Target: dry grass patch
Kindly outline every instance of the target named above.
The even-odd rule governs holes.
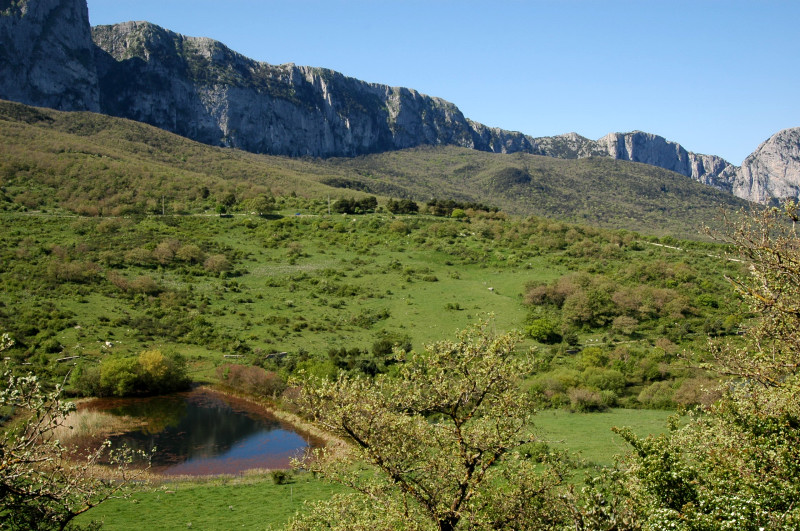
[[[127,416],[118,416],[105,412],[86,409],[71,411],[64,420],[62,424],[53,431],[53,437],[64,443],[69,443],[73,441],[89,439],[103,439],[143,426],[144,421]]]

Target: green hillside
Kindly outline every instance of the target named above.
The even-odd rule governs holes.
[[[351,182],[326,181],[330,184],[355,188],[378,194],[397,195],[403,193],[417,199],[445,197],[493,204],[510,213],[521,215],[533,214],[545,217],[656,234],[670,234],[695,238],[701,224],[712,224],[719,213],[719,208],[736,209],[746,205],[744,201],[673,172],[643,164],[596,157],[577,160],[568,160],[517,153],[509,155],[495,154],[450,147],[422,148],[356,158],[330,160],[328,164],[353,174]]]
[[[713,223],[720,207],[730,209],[745,206],[745,202],[677,174],[642,164],[600,158],[565,160],[522,154],[500,155],[453,147],[421,148],[348,159],[295,159],[258,155],[203,145],[143,124],[91,113],[66,113],[3,102],[0,106],[0,208],[7,210],[35,210],[59,208],[86,215],[118,215],[154,213],[183,214],[212,210],[219,203],[225,201],[235,210],[246,211],[246,200],[262,194],[291,195],[323,199],[372,194],[388,198],[409,198],[422,203],[434,198],[490,204],[516,215],[534,215],[613,228],[624,228],[652,234],[697,237],[700,225]]]

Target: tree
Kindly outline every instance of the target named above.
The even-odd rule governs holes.
[[[108,442],[80,457],[64,446],[54,435],[74,406],[62,400],[60,387],[47,393],[36,376],[15,376],[7,372],[4,376],[5,387],[0,394],[0,410],[14,413],[24,420],[6,426],[0,438],[0,528],[14,530],[53,529],[64,530],[74,518],[107,499],[121,496],[124,489],[138,474],[127,468],[133,454],[127,450],[111,450]],[[101,461],[105,461],[117,470],[114,479],[100,479],[97,474]],[[3,339],[0,351],[10,345],[7,334]]]
[[[559,332],[557,323],[547,318],[538,318],[531,321],[531,322],[527,329],[529,335],[535,340],[541,343],[548,344],[554,344],[562,341],[562,336]]]
[[[255,212],[260,216],[265,216],[273,212],[276,208],[276,203],[275,198],[271,195],[262,194],[250,199],[245,202],[245,209]]]
[[[444,341],[428,346],[424,352],[397,351],[399,374],[395,379],[384,374],[372,379],[342,374],[334,381],[309,378],[302,384],[301,410],[322,427],[351,443],[350,452],[320,449],[301,464],[353,488],[355,492],[320,504],[291,524],[294,529],[316,529],[320,525],[336,529],[548,529],[562,516],[552,488],[560,483],[563,471],[557,462],[544,467],[521,451],[532,438],[528,431],[532,410],[526,396],[518,387],[518,377],[530,372],[531,360],[515,353],[516,335],[492,335],[486,322],[460,333],[456,342]]]
[[[640,439],[627,430],[617,430],[634,450],[617,474],[608,474],[586,492],[580,529],[781,530],[800,529],[800,341],[800,240],[796,231],[798,205],[790,201],[783,210],[766,209],[730,222],[724,240],[733,245],[750,270],[749,278],[730,279],[755,317],[741,340],[714,341],[709,351],[713,360],[704,366],[729,379],[721,386],[722,398],[681,425],[676,417],[670,424],[668,434]],[[611,524],[624,520],[629,523],[622,527]]]

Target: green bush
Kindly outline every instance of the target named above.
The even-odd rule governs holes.
[[[527,329],[528,334],[535,340],[541,343],[548,344],[554,344],[562,341],[562,337],[558,330],[558,324],[550,319],[544,318],[538,318],[531,322]]]
[[[123,358],[113,357],[104,360],[100,367],[100,375],[99,390],[101,395],[106,396],[126,396],[134,394],[136,384],[138,377],[138,363],[136,358]]]
[[[218,378],[228,386],[253,394],[265,396],[279,396],[286,388],[286,384],[276,372],[268,371],[260,367],[235,364],[227,364],[218,367],[216,371]]]
[[[675,403],[673,399],[674,395],[674,391],[669,382],[664,381],[660,381],[654,383],[642,390],[638,396],[638,401],[647,407],[654,408],[668,409],[674,407]]]
[[[87,396],[124,396],[161,394],[186,389],[190,383],[187,373],[186,360],[178,354],[165,355],[158,350],[148,350],[135,357],[112,356],[103,360],[98,367],[79,366],[70,380],[74,393]]]
[[[276,485],[281,485],[289,483],[292,479],[292,475],[288,472],[284,470],[272,470],[271,474],[273,481]]]
[[[618,394],[624,390],[626,384],[626,380],[623,374],[617,370],[594,367],[589,367],[583,372],[582,376],[585,383],[589,387],[598,389],[602,391],[612,391]]]
[[[609,397],[604,395],[600,392],[580,387],[570,388],[568,393],[570,404],[570,410],[576,412],[581,412],[600,411],[605,409],[609,406],[608,401]]]

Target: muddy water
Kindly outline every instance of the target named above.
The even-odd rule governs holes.
[[[144,427],[109,438],[114,446],[123,444],[152,453],[152,471],[164,475],[202,475],[235,474],[254,468],[289,468],[289,459],[300,455],[309,447],[321,446],[321,442],[298,432],[295,428],[272,417],[267,410],[253,403],[203,389],[165,396],[130,399],[97,399],[85,404],[82,408],[104,411],[116,415],[123,415],[146,421]]]

